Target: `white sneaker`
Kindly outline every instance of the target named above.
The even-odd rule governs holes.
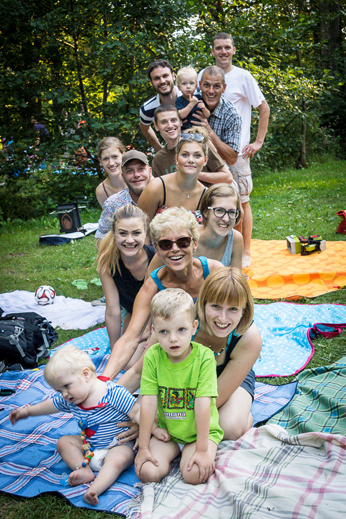
[[[102,297],[98,299],[91,302],[91,305],[94,306],[106,306],[106,298],[104,294]]]

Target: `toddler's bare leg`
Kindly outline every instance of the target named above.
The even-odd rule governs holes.
[[[171,467],[171,463],[178,455],[180,451],[179,446],[173,441],[163,442],[154,437],[152,437],[150,441],[150,451],[153,456],[158,462],[158,467],[149,461],[145,462],[141,467],[140,478],[143,483],[154,482],[160,482],[169,472]]]
[[[84,457],[84,451],[82,447],[82,441],[80,436],[74,435],[70,435],[68,436],[64,436],[59,439],[57,443],[57,449],[64,462],[72,469],[76,469],[76,467],[80,467],[85,460]],[[94,480],[95,476],[89,466],[86,466],[73,471],[69,476],[68,483],[72,486],[88,483]]]
[[[111,448],[104,459],[104,463],[96,478],[83,497],[84,501],[91,505],[95,506],[99,503],[98,496],[106,490],[116,481],[120,474],[132,464],[134,458],[134,454],[131,448],[125,445],[120,445]]]
[[[187,466],[189,461],[191,457],[194,453],[196,448],[196,441],[190,444],[186,444],[182,452],[182,456],[180,466],[181,472],[185,482],[189,484],[196,485],[201,483],[200,479],[200,472],[199,467],[195,462],[192,466],[191,470],[187,472]],[[213,441],[209,440],[208,447],[208,451],[211,458],[215,459],[216,456],[217,446]]]

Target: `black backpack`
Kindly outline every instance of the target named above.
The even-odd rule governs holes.
[[[46,358],[49,356],[48,348],[56,341],[58,337],[57,333],[47,319],[34,312],[8,314],[2,317],[3,312],[0,308],[0,363],[1,365],[0,372],[15,364],[19,364],[26,369],[32,369],[38,367],[38,360]]]

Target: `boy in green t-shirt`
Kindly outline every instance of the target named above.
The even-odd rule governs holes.
[[[192,484],[204,483],[214,473],[217,444],[223,439],[223,432],[218,423],[218,413],[215,401],[217,394],[217,384],[215,359],[212,351],[200,344],[191,341],[198,327],[193,300],[190,295],[180,289],[169,288],[160,292],[153,297],[151,304],[151,314],[156,335],[159,341],[145,353],[141,383],[141,391],[142,397],[139,442],[139,450],[135,461],[136,473],[142,482],[160,482],[169,472],[171,463],[182,450],[180,468],[185,482]],[[159,426],[168,430],[166,442],[150,436],[152,426],[158,410]]]

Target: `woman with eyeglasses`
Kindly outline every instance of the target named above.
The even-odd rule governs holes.
[[[204,194],[201,203],[200,208],[203,220],[203,224],[200,229],[200,236],[196,252],[196,256],[203,256],[220,261],[224,265],[242,269],[243,238],[240,232],[234,230],[234,226],[239,222],[241,215],[241,202],[238,192],[232,185],[226,184],[216,184],[208,189]]]
[[[155,217],[150,225],[151,238],[157,254],[164,265],[152,272],[138,293],[134,303],[131,319],[125,332],[117,341],[112,349],[104,374],[113,379],[128,363],[135,352],[150,316],[150,301],[157,292],[166,288],[182,288],[194,298],[197,297],[204,280],[210,272],[223,265],[218,261],[202,257],[198,258],[194,256],[199,236],[199,226],[194,216],[188,211],[183,208],[172,207]],[[139,387],[140,373],[139,377],[131,375],[123,385],[130,390],[135,390]]]
[[[176,172],[164,176],[153,179],[143,191],[138,201],[138,205],[149,217],[150,222],[158,212],[159,213],[170,207],[183,207],[192,212],[200,223],[203,221],[200,213],[200,206],[201,200],[206,188],[198,179],[199,174],[208,161],[208,138],[204,129],[194,133],[182,133],[176,148]]]

